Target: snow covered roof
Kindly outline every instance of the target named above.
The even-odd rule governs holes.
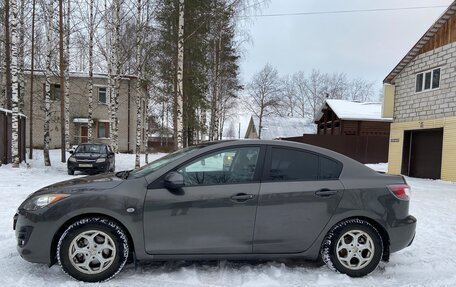
[[[308,120],[303,118],[281,117],[270,117],[264,117],[262,123],[261,135],[261,139],[269,140],[288,137],[301,136],[304,134],[316,134],[316,125]],[[259,122],[259,118],[255,116],[252,117],[257,133],[258,133]],[[246,133],[246,137],[248,136]]]
[[[314,120],[316,121],[320,120],[323,115],[322,111],[326,103],[331,109],[332,109],[339,119],[347,120],[366,121],[373,121],[392,122],[392,118],[382,118],[382,103],[376,102],[356,102],[344,100],[332,99],[327,99],[321,108],[319,109],[319,113],[316,115]]]
[[[0,112],[9,113],[13,114],[11,113],[13,113],[12,110],[4,109],[5,108],[0,108]],[[26,117],[24,114],[20,113],[17,114],[21,117]]]

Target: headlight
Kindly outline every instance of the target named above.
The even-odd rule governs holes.
[[[73,157],[69,157],[68,161],[69,160],[71,162],[76,162],[76,159]]]
[[[69,196],[69,194],[44,194],[46,195],[41,195],[33,197],[27,199],[22,208],[28,211],[32,211],[40,209],[60,201],[60,200]]]
[[[99,158],[95,161],[98,163],[101,163],[106,161],[106,158]]]

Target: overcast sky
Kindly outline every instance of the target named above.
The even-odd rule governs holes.
[[[371,81],[375,81],[379,90],[382,86],[382,82],[385,77],[412,47],[446,8],[440,7],[425,9],[314,15],[270,17],[256,17],[249,26],[252,43],[245,45],[245,54],[241,63],[241,76],[243,81],[249,81],[253,75],[268,63],[276,67],[281,75],[288,74],[301,70],[309,74],[313,68],[326,72],[344,72],[350,77],[361,77]],[[293,13],[323,11],[332,11],[389,8],[435,6],[449,6],[452,0],[318,0],[270,0],[269,5],[263,8],[261,14]]]

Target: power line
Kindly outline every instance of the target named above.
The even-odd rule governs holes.
[[[437,8],[447,8],[448,6],[439,5],[441,6],[426,6],[410,7],[388,8],[365,9],[353,10],[347,10],[325,11],[304,12],[290,13],[264,14],[238,16],[239,18],[262,17],[272,17],[295,16],[319,15],[330,14],[343,14],[354,13],[377,12],[391,11],[410,10],[417,10]]]

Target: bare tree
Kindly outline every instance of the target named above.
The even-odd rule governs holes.
[[[89,5],[89,62],[89,68],[88,91],[88,140],[91,141],[93,140],[93,121],[92,117],[93,111],[93,63],[94,29],[94,1],[90,0]]]
[[[19,153],[19,121],[18,123],[19,115],[19,95],[18,62],[18,51],[20,43],[19,44],[18,29],[18,13],[17,0],[11,0],[11,12],[10,16],[11,28],[11,61],[12,83],[12,95],[11,99],[12,105],[12,143],[11,152],[13,159],[13,167],[19,167],[20,160]]]
[[[184,88],[183,84],[184,52],[184,0],[179,0],[179,9],[178,32],[178,38],[177,61],[177,81],[176,110],[176,128],[175,126],[176,134],[176,138],[175,140],[177,149],[180,149],[184,147],[183,136],[183,129],[184,125],[183,116],[183,100],[184,96],[183,94]]]
[[[245,102],[246,103],[245,107],[259,119],[258,138],[261,138],[262,123],[264,118],[273,114],[277,114],[278,109],[281,107],[281,92],[282,94],[280,79],[277,70],[268,63],[261,71],[254,75],[252,81],[247,86],[247,94]]]
[[[30,100],[29,113],[29,159],[33,159],[33,102],[34,94],[33,96],[34,86],[34,80],[35,48],[35,26],[36,4],[36,0],[33,0],[32,5],[32,13],[31,42],[31,58],[30,93],[30,97],[29,102]]]
[[[64,69],[65,64],[64,53],[64,44],[63,37],[64,39],[63,24],[63,0],[59,0],[59,59],[59,66],[60,88],[60,116],[61,138],[61,162],[66,162],[66,158],[65,145],[66,141],[65,122],[65,100],[63,90],[64,92],[65,77],[64,73],[65,67]]]
[[[45,115],[44,126],[44,142],[43,146],[44,160],[45,166],[51,166],[51,163],[49,155],[50,131],[51,111],[51,106],[50,102],[51,100],[50,77],[52,72],[51,68],[52,52],[52,41],[53,19],[53,11],[54,13],[53,1],[50,1],[48,5],[47,18],[48,16],[47,38],[46,42],[47,42],[46,68],[45,77],[45,96],[44,111]]]
[[[71,29],[70,22],[71,6],[70,4],[72,0],[67,0],[67,8],[66,19],[65,32],[66,38],[65,57],[64,55],[65,61],[65,85],[64,98],[65,106],[64,104],[65,112],[65,148],[68,150],[70,147],[70,132],[69,134],[70,126],[69,111],[70,89],[70,43]]]
[[[113,0],[113,13],[112,34],[114,39],[114,43],[112,44],[111,59],[112,72],[111,77],[111,127],[112,125],[111,134],[111,143],[113,150],[117,153],[119,152],[118,139],[118,111],[119,107],[120,79],[120,70],[121,66],[119,56],[120,48],[119,50],[120,40],[120,20],[121,0]]]
[[[141,0],[137,0],[136,26],[136,56],[135,54],[136,62],[136,71],[137,75],[136,86],[136,105],[137,111],[136,120],[136,136],[135,159],[135,168],[139,168],[140,166],[141,139],[142,123],[141,94],[141,89],[140,82],[142,73],[141,72],[142,68],[141,67],[141,22]]]

